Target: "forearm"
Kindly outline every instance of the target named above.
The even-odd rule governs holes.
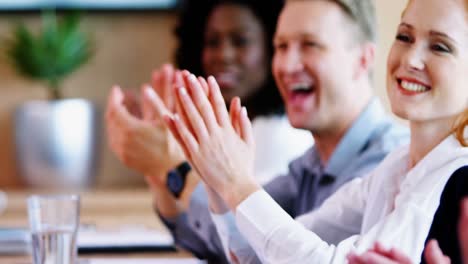
[[[211,219],[208,208],[208,201],[205,189],[203,184],[198,184],[196,189],[192,192],[189,207],[182,213],[173,218],[166,218],[157,212],[163,222],[171,232],[177,245],[182,247],[188,250],[200,258],[212,260],[210,263],[227,263],[227,259],[225,258],[221,242]]]

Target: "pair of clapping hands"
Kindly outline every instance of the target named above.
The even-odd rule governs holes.
[[[373,248],[360,255],[352,253],[348,255],[349,264],[412,264],[411,260],[403,253],[396,249],[388,249],[384,247],[379,243],[376,243]],[[461,203],[461,214],[459,218],[458,229],[458,237],[463,263],[468,264],[468,198],[465,198]],[[427,264],[451,264],[451,259],[444,255],[436,240],[432,240],[427,243],[424,253],[424,257]]]
[[[232,100],[228,111],[217,82],[213,77],[205,78],[195,76],[187,71],[177,71],[167,65],[153,74],[152,87],[146,84],[142,90],[141,114],[131,105],[139,105],[134,97],[124,94],[119,87],[114,87],[110,96],[106,115],[110,146],[125,164],[143,173],[151,185],[161,186],[165,184],[165,173],[187,158],[208,187],[225,201],[231,209],[251,193],[259,188],[253,178],[254,144],[252,127],[245,107],[241,107],[241,100],[237,97]],[[160,157],[156,160],[141,158],[144,157]],[[137,154],[133,149],[141,149]],[[143,140],[146,136],[152,139]],[[154,134],[155,129],[160,132]]]

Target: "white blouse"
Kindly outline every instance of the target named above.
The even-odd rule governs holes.
[[[236,209],[235,222],[242,235],[249,243],[242,242],[233,222],[229,222],[229,216],[212,215],[216,225],[225,249],[235,255],[240,263],[254,263],[259,261],[254,254],[264,263],[346,263],[346,255],[352,251],[361,253],[372,247],[377,240],[385,246],[398,248],[410,257],[415,264],[419,262],[430,227],[444,186],[454,171],[468,163],[468,149],[461,146],[454,136],[450,136],[441,143],[413,168],[408,171],[409,157],[409,146],[403,147],[393,152],[371,173],[367,177],[355,179],[344,186],[333,195],[317,210],[302,216],[295,221],[275,203],[273,199],[263,190],[257,191],[242,202]]]
[[[277,176],[288,173],[288,164],[295,159],[302,155],[306,150],[312,146],[314,141],[310,132],[305,130],[296,129],[291,126],[286,116],[278,116],[258,117],[253,120],[252,126],[256,148],[255,150],[254,171],[257,180],[260,184],[264,184]]]

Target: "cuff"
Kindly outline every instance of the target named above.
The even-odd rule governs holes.
[[[284,226],[294,220],[275,202],[271,196],[266,193],[263,189],[261,189],[247,197],[244,201],[240,203],[236,209],[236,222],[239,229],[252,246],[256,249],[264,249],[264,247],[272,233],[280,227]]]

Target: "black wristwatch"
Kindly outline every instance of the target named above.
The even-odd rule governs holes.
[[[170,170],[167,174],[167,187],[176,198],[179,198],[185,186],[187,174],[191,171],[191,167],[188,162],[185,161],[180,164],[174,169]]]

